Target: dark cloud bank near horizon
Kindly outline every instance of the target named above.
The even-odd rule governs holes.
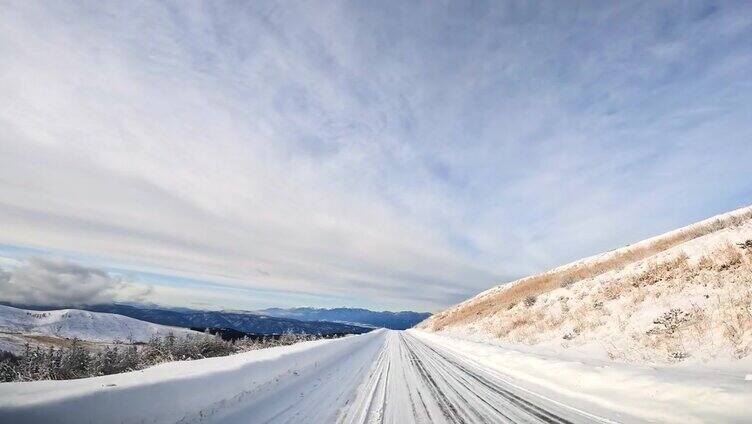
[[[11,269],[0,269],[0,301],[21,305],[30,305],[72,307],[90,304],[109,303],[126,297],[130,300],[138,300],[148,293],[148,289],[135,291],[118,277],[113,276],[101,269],[81,265],[67,261],[36,257],[27,260],[18,267]]]

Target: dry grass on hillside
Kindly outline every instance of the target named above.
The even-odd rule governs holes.
[[[547,342],[569,347],[588,345],[600,346],[609,357],[626,361],[675,362],[690,358],[706,360],[721,356],[743,358],[752,354],[752,246],[739,246],[727,243],[702,256],[691,259],[683,253],[664,261],[650,260],[630,272],[604,278],[594,287],[591,280],[581,281],[539,296],[533,304],[521,302],[512,307],[478,319],[461,330],[465,334],[487,336],[515,343],[532,344]]]
[[[737,227],[752,219],[752,208],[741,213],[725,216],[704,224],[694,225],[675,231],[646,243],[641,243],[634,246],[623,248],[605,255],[603,259],[561,268],[537,275],[521,279],[502,288],[496,293],[477,299],[471,299],[432,317],[422,325],[437,332],[448,326],[456,325],[472,321],[480,317],[491,315],[511,308],[521,302],[527,303],[534,302],[539,295],[561,287],[566,287],[578,281],[595,277],[604,273],[621,269],[628,265],[644,259],[691,240],[728,228]]]

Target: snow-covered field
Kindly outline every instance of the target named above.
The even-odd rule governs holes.
[[[78,338],[82,340],[104,342],[124,341],[144,342],[155,336],[164,336],[170,333],[179,336],[198,333],[188,329],[155,324],[115,314],[90,312],[76,309],[70,309],[47,311],[40,311],[21,309],[0,305],[0,333],[14,333],[26,335],[37,335],[52,336],[64,338]]]
[[[78,380],[0,384],[0,422],[17,423],[241,423],[438,423],[513,423],[672,422],[680,423],[719,422],[751,422],[752,383],[738,375],[704,374],[621,365],[576,362],[526,353],[487,344],[459,340],[418,330],[399,331],[377,330],[367,334],[332,340],[320,340],[218,358],[162,364],[142,371]]]

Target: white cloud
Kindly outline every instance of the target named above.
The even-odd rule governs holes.
[[[738,5],[711,10],[680,4],[551,8],[496,5],[410,7],[406,4],[272,4],[58,3],[10,2],[0,17],[0,90],[0,242],[88,254],[103,263],[189,276],[233,289],[248,289],[248,303],[255,302],[253,291],[334,299],[379,308],[437,308],[504,280],[596,252],[746,203],[752,188],[747,169],[750,160],[752,51],[749,7]]]
[[[113,301],[126,299],[139,300],[149,293],[149,288],[144,286],[137,288],[130,287],[102,270],[83,266],[60,260],[53,260],[38,258],[33,258],[17,267],[6,270],[0,269],[0,299],[7,302],[24,305],[67,306],[76,306],[90,304],[108,303]]]

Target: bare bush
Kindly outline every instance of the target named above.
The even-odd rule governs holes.
[[[576,328],[571,331],[564,334],[562,338],[565,340],[572,340],[576,338],[579,335],[580,331],[578,328]]]
[[[536,296],[532,295],[528,295],[524,300],[524,305],[527,307],[531,307],[535,304],[537,299]]]
[[[653,323],[659,326],[648,331],[649,334],[657,334],[661,333],[665,334],[672,335],[682,326],[689,322],[690,315],[678,308],[673,308],[663,314],[654,320]]]
[[[721,317],[724,337],[730,342],[733,347],[733,354],[738,358],[742,358],[748,355],[752,352],[752,290],[748,289],[746,292],[738,293],[733,296],[728,296],[723,302],[728,306],[721,311]]]
[[[714,265],[714,261],[708,256],[707,255],[703,255],[697,262],[697,267],[702,270],[708,270],[712,269]]]
[[[743,260],[743,256],[740,250],[731,244],[727,242],[720,251],[719,255],[721,260],[720,267],[722,269],[724,269],[740,265]]]
[[[671,279],[687,270],[688,266],[688,256],[683,252],[675,258],[661,262],[650,262],[643,271],[636,274],[632,277],[632,285],[636,287],[654,284],[661,281]]]
[[[749,239],[744,242],[740,243],[737,243],[737,245],[740,249],[744,249],[743,250],[752,248],[752,239]]]
[[[561,283],[561,287],[564,288],[568,288],[572,286],[577,280],[573,277],[572,277],[564,279]]]

